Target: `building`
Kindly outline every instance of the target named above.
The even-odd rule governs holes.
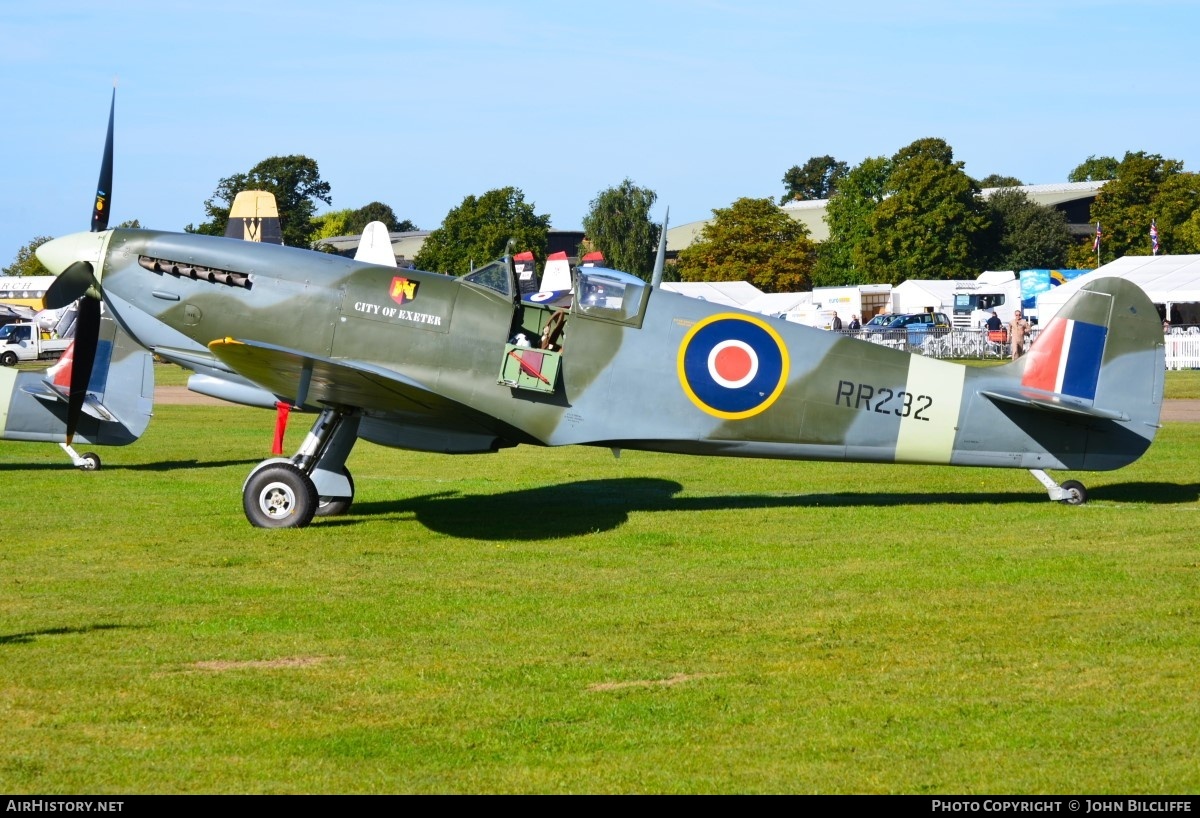
[[[1069,228],[1074,235],[1087,235],[1095,228],[1089,222],[1091,205],[1104,182],[1059,183],[1022,186],[1014,189],[1024,192],[1031,202],[1061,210],[1066,216]],[[829,239],[829,230],[824,218],[829,200],[801,200],[787,203],[781,207],[790,216],[808,226],[810,238],[817,243]],[[668,251],[676,253],[698,240],[703,228],[712,220],[703,220],[668,228],[667,237]],[[979,193],[984,199],[1000,191],[1014,188],[986,188]]]

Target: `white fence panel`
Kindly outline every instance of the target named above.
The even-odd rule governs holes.
[[[1200,328],[1196,327],[1183,328],[1175,326],[1164,337],[1165,348],[1166,368],[1170,370],[1195,369],[1200,368]]]

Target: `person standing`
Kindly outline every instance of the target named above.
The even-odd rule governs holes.
[[[1016,310],[1009,325],[1009,333],[1011,345],[1011,359],[1015,360],[1024,354],[1026,337],[1030,333],[1031,327],[1028,321],[1024,319],[1020,310]]]
[[[836,311],[834,314],[832,321],[832,331],[840,331],[844,328],[841,320]]]
[[[994,309],[992,309],[989,316],[986,321],[986,326],[989,331],[998,331],[1002,328],[1002,323]]]
[[[851,331],[858,331],[861,327],[861,323],[858,315],[853,315],[849,324],[847,328]]]

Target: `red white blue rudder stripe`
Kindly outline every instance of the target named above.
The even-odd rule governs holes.
[[[1108,331],[1107,327],[1075,320],[1056,317],[1040,334],[1030,350],[1022,380],[1023,386],[1067,395],[1087,400],[1094,400]]]

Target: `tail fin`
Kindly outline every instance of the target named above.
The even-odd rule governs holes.
[[[110,318],[104,317],[101,321],[97,353],[74,441],[99,445],[126,445],[138,439],[145,430],[152,413],[154,383],[152,355],[138,345]],[[0,439],[61,443],[66,441],[67,398],[73,349],[69,348],[58,364],[44,371],[19,371],[8,368],[0,369]]]
[[[1084,285],[1041,331],[1026,356],[1002,369],[1013,376],[1007,383],[981,391],[984,396],[997,401],[1120,424],[1125,443],[1110,450],[1096,449],[1099,439],[1089,442],[1089,469],[1114,468],[1134,460],[1152,441],[1159,426],[1164,382],[1165,358],[1161,321],[1152,302],[1138,286],[1121,278],[1105,277]],[[1131,441],[1129,432],[1139,439]]]

